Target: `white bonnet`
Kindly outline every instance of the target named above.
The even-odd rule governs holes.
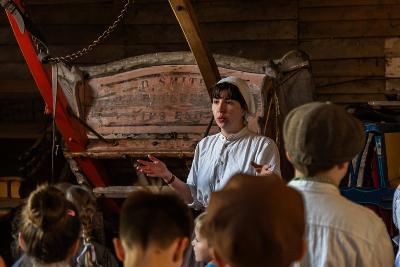
[[[249,87],[246,82],[242,79],[233,76],[229,76],[220,80],[217,84],[224,83],[224,82],[232,84],[236,86],[239,90],[245,101],[248,108],[248,115],[254,116],[256,112],[256,108],[254,99],[253,95],[252,95]]]

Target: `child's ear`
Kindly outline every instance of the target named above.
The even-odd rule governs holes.
[[[292,163],[292,158],[288,152],[286,150],[285,152],[286,157],[290,163],[291,161]]]
[[[189,244],[190,240],[188,238],[184,237],[183,238],[179,238],[175,240],[174,244],[176,244],[175,246],[175,250],[173,256],[173,261],[175,262],[179,262],[179,261],[183,262],[184,258],[184,253]]]
[[[211,254],[213,259],[218,267],[228,267],[229,265],[225,260],[221,258],[219,254],[212,248],[211,250]]]
[[[21,249],[25,252],[26,252],[26,245],[25,241],[22,236],[21,232],[19,232],[18,235],[18,243]]]
[[[299,254],[297,259],[296,260],[296,261],[300,261],[304,256],[307,253],[308,245],[307,241],[304,238],[302,248],[301,247],[301,252]]]
[[[118,259],[122,262],[125,260],[125,255],[121,240],[118,238],[114,238],[113,241],[114,248]]]
[[[337,165],[339,170],[344,170],[345,169],[347,171],[349,164],[349,162],[345,161],[347,162],[340,163]]]

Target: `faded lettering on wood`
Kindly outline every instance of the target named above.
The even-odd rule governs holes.
[[[166,65],[164,66],[155,66],[133,70],[111,76],[91,79],[87,83],[84,101],[86,120],[95,130],[109,138],[127,138],[130,134],[149,133],[166,133],[170,132],[187,133],[202,133],[212,116],[211,105],[204,83],[196,65]],[[234,75],[242,78],[247,81],[258,104],[259,115],[262,109],[259,89],[264,75],[220,68],[220,72],[224,76]]]

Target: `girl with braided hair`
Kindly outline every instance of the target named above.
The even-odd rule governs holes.
[[[77,208],[81,223],[82,226],[80,235],[81,239],[81,245],[78,252],[75,256],[73,262],[73,266],[82,267],[80,266],[90,267],[94,266],[113,267],[119,267],[118,263],[113,254],[107,248],[93,240],[94,228],[94,219],[97,208],[95,197],[89,189],[83,186],[77,185],[72,185],[66,190],[65,194],[66,198],[74,204]]]

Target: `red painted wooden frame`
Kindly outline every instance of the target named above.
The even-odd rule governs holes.
[[[6,11],[7,16],[18,44],[25,60],[39,90],[48,108],[52,111],[52,99],[51,74],[51,66],[47,64],[42,64],[39,60],[36,51],[32,42],[30,33],[26,30],[21,33],[13,15]],[[69,151],[74,152],[80,152],[85,151],[88,140],[85,130],[81,124],[69,115],[67,109],[68,103],[61,89],[57,95],[56,118],[56,124],[58,129],[63,137]],[[81,170],[88,178],[94,187],[102,187],[110,185],[110,181],[106,172],[100,163],[93,159],[87,158],[77,159],[76,160]],[[13,0],[22,12],[24,12],[24,7],[21,0]],[[120,210],[115,203],[110,201],[108,204],[114,211]]]

